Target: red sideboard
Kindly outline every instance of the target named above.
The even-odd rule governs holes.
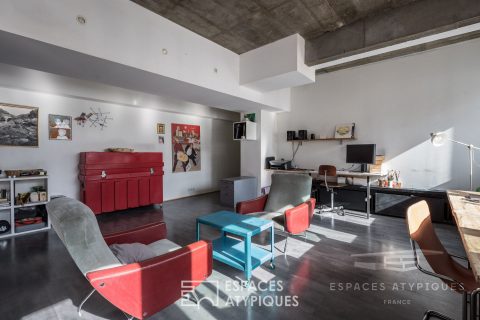
[[[126,153],[104,152],[80,152],[79,171],[79,179],[81,183],[81,194],[82,202],[89,206],[95,214],[155,204],[163,204],[163,154],[154,152],[140,152]]]

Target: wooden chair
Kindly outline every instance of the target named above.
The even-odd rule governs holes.
[[[437,236],[433,227],[431,219],[428,205],[426,201],[421,201],[409,207],[407,214],[407,225],[414,257],[415,266],[423,273],[439,278],[451,288],[456,291],[463,294],[463,298],[462,319],[467,319],[467,314],[470,312],[470,319],[475,319],[477,301],[472,301],[472,294],[479,287],[472,272],[469,268],[468,260],[466,258],[453,255],[448,253]],[[420,266],[416,251],[416,243],[419,247],[433,271],[429,271]],[[432,317],[447,320],[453,320],[443,314],[430,310],[424,314],[424,320],[428,319]],[[464,267],[454,259],[463,259],[467,262],[468,267]],[[469,310],[468,305],[470,305],[470,311]]]
[[[331,199],[330,202],[330,206],[323,205],[319,208],[321,213],[326,212],[331,212],[336,213],[342,216],[345,214],[343,206],[335,206],[335,190],[343,187],[347,185],[338,183],[337,171],[335,166],[329,165],[320,165],[318,170],[319,176],[318,180],[322,181],[321,186],[325,187],[328,193],[329,191]]]

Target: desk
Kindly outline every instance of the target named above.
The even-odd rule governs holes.
[[[467,191],[448,190],[447,195],[451,206],[452,212],[458,228],[471,268],[477,282],[478,284],[480,281],[480,200],[480,193]],[[480,293],[480,288],[478,288],[472,292],[471,301],[478,301],[478,297]],[[476,317],[475,313],[470,313],[470,319],[474,320]]]
[[[453,215],[455,220],[468,258],[473,272],[475,276],[476,281],[480,283],[480,202],[475,201],[476,199],[480,200],[480,193],[474,192],[452,190],[448,190],[447,193]],[[467,196],[471,196],[471,200],[465,197]]]
[[[371,209],[371,203],[370,205],[371,197],[371,180],[380,178],[385,175],[384,174],[374,173],[363,172],[341,171],[337,171],[337,176],[339,177],[352,178],[357,178],[366,179],[367,181],[367,196],[365,200],[367,203],[367,219],[371,218],[370,217]]]
[[[366,207],[367,215],[367,219],[371,218],[370,217],[371,209],[370,204],[371,206],[371,180],[380,178],[386,175],[385,174],[375,173],[362,172],[344,171],[337,171],[337,176],[347,178],[358,178],[367,180],[367,196],[365,200],[367,203],[367,209]],[[271,171],[285,173],[303,173],[312,175],[313,174],[318,174],[318,170],[306,169],[298,169],[282,170],[268,169]]]

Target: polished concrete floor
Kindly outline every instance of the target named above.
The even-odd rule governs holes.
[[[214,271],[208,282],[198,287],[198,297],[210,297],[218,306],[212,306],[210,301],[202,300],[199,306],[184,305],[189,301],[179,301],[155,315],[152,319],[333,319],[421,319],[424,311],[432,308],[460,320],[461,310],[461,296],[442,287],[440,282],[412,268],[410,249],[404,220],[381,216],[373,216],[370,220],[354,217],[316,216],[308,235],[308,239],[290,239],[286,256],[277,250],[276,270],[269,269],[267,264],[253,271],[253,284],[248,290],[236,285],[243,279],[243,273],[214,261]],[[76,267],[57,235],[51,231],[0,241],[0,319],[78,319],[76,308],[84,296],[92,289]],[[193,242],[195,238],[195,217],[225,208],[219,206],[218,193],[167,202],[162,209],[150,207],[98,216],[101,229],[106,232],[128,229],[152,221],[163,220],[167,223],[169,239],[183,245]],[[96,293],[86,304],[82,319],[125,319],[124,315]],[[453,253],[462,254],[462,246],[455,226],[437,225],[436,229],[445,246]],[[204,228],[201,233],[205,238],[215,237],[215,232]],[[276,246],[282,250],[285,239],[277,235]],[[270,291],[264,291],[266,285],[272,286]]]

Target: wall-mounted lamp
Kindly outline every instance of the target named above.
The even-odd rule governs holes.
[[[445,132],[436,132],[430,134],[431,138],[431,142],[435,147],[439,147],[444,145],[447,142],[451,142],[466,146],[469,151],[470,163],[470,190],[473,191],[473,166],[474,154],[474,150],[480,150],[480,148],[473,145],[458,141],[448,138],[447,133]]]

